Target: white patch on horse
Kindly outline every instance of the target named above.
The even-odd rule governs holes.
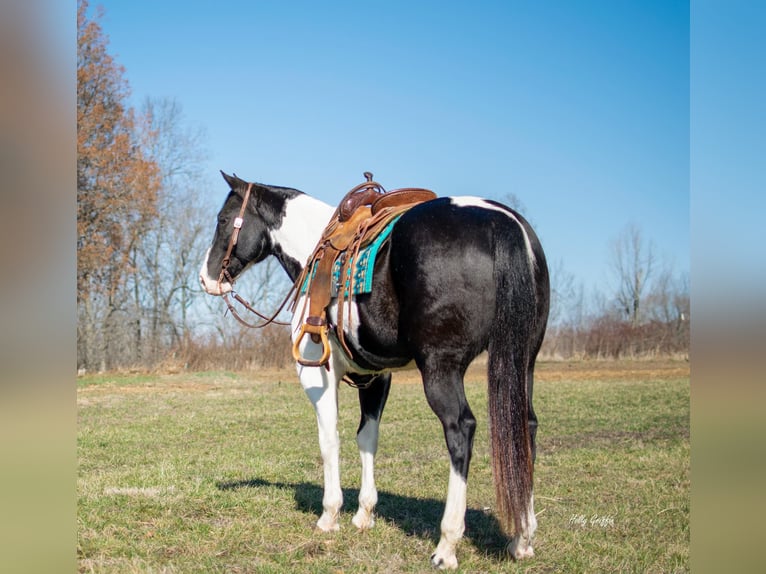
[[[200,282],[205,292],[211,295],[221,295],[230,292],[232,288],[231,284],[227,282],[222,282],[219,289],[218,278],[214,278],[209,275],[208,268],[208,261],[211,248],[207,249],[201,268],[199,276]]]
[[[441,523],[441,538],[434,553],[431,557],[432,565],[441,569],[452,569],[457,568],[458,563],[455,552],[457,544],[462,537],[465,529],[466,495],[467,486],[466,481],[459,471],[450,464],[450,471],[447,496],[444,513]]]
[[[319,445],[323,463],[324,479],[323,512],[316,525],[322,531],[337,531],[339,527],[338,519],[343,500],[343,496],[340,483],[340,471],[339,456],[340,442],[337,428],[338,406],[337,400],[338,380],[333,373],[322,367],[306,367],[298,365],[298,374],[303,388],[316,411]]]
[[[303,266],[307,261],[321,237],[323,232],[334,212],[334,208],[308,195],[302,194],[286,202],[286,211],[281,227],[270,231],[270,235],[274,245],[279,245],[284,253],[297,261]]]
[[[371,417],[366,417],[364,424],[357,436],[357,443],[359,450],[362,468],[361,485],[358,501],[359,505],[357,513],[351,521],[359,530],[365,530],[374,527],[374,508],[378,500],[378,496],[374,476],[374,458],[377,452],[379,431],[379,420]]]
[[[476,207],[499,212],[505,215],[511,219],[518,225],[522,232],[526,247],[531,269],[534,275],[534,269],[536,265],[536,260],[527,231],[521,222],[511,211],[490,203],[481,198],[473,196],[456,196],[449,198],[452,204],[461,207]]]
[[[343,313],[344,339],[347,346],[351,344],[358,345],[359,339],[359,329],[361,322],[357,305],[355,301],[355,295],[348,299],[343,302]],[[345,373],[349,372],[361,374],[369,374],[382,372],[378,370],[365,369],[356,364],[346,353],[342,347],[335,333],[331,332],[330,340],[333,344],[333,352],[343,366]],[[337,299],[333,299],[328,307],[327,312],[328,321],[333,325],[338,325],[338,303]]]
[[[332,352],[327,367],[309,367],[296,363],[297,371],[302,386],[307,396],[314,407],[317,420],[319,444],[323,462],[324,480],[323,513],[316,525],[321,531],[334,531],[339,529],[338,519],[343,500],[340,479],[339,451],[340,443],[337,427],[338,411],[338,384],[345,371],[345,367],[338,358],[343,355],[337,351],[335,339],[331,337]],[[310,360],[318,360],[322,354],[322,345],[312,341],[311,337],[306,336],[301,341],[300,350],[301,356]],[[305,294],[298,300],[291,327],[293,337],[297,336],[300,331],[302,316],[301,312],[307,302]]]
[[[324,531],[338,530],[338,517],[343,501],[340,483],[339,456],[339,437],[337,431],[338,406],[337,402],[338,384],[343,375],[350,371],[360,371],[345,354],[335,336],[328,339],[332,348],[328,367],[307,367],[297,364],[298,374],[305,392],[315,408],[318,426],[320,450],[323,459],[324,479],[323,513],[316,526]],[[362,531],[374,527],[374,509],[378,499],[374,476],[374,458],[377,451],[379,428],[379,420],[367,418],[357,438],[362,468],[362,481],[358,500],[360,505],[351,522]],[[322,354],[321,344],[314,343],[310,337],[304,337],[300,346],[301,357],[311,360],[318,360]],[[293,337],[299,333],[306,301],[305,294],[298,301],[292,323]],[[348,322],[355,330],[359,323],[358,311],[355,303],[349,301]],[[333,304],[328,312],[329,319],[337,318],[337,304]]]

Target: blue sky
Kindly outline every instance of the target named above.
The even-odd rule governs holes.
[[[101,24],[110,41],[110,51],[125,67],[136,107],[148,96],[174,98],[182,105],[188,124],[206,128],[211,187],[207,191],[216,206],[225,195],[225,183],[217,178],[218,168],[255,181],[296,187],[333,204],[369,170],[386,187],[428,186],[440,195],[477,195],[500,199],[513,192],[537,230],[552,266],[559,263],[588,287],[610,294],[609,244],[629,222],[638,225],[661,257],[679,271],[689,271],[689,5],[678,1],[424,2],[275,2],[125,2],[109,0],[91,3],[106,8]]]
[[[731,305],[741,306],[744,316],[759,316],[763,322],[766,282],[766,258],[763,252],[766,236],[763,218],[766,211],[766,104],[766,50],[763,32],[766,26],[766,3],[749,0],[732,0],[726,3],[710,0],[693,3],[694,33],[692,37],[691,98],[691,167],[694,273],[696,300],[711,303],[710,308],[728,310]],[[760,312],[753,314],[755,300]]]

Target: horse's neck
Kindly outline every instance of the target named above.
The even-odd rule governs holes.
[[[321,237],[323,232],[334,212],[334,208],[319,200],[305,194],[301,194],[289,201],[286,205],[286,212],[280,227],[272,231],[272,240],[277,251],[281,263],[292,279],[296,279],[298,274],[314,250]],[[293,262],[297,262],[300,268],[296,271]]]

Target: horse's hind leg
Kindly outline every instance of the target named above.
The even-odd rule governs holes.
[[[513,557],[517,560],[533,557],[534,553],[532,544],[537,526],[537,522],[534,510],[534,496],[533,493],[530,497],[525,516],[522,521],[522,530],[513,537],[508,546],[508,550]]]
[[[457,545],[465,530],[466,494],[466,486],[476,422],[468,404],[464,393],[462,371],[458,368],[447,371],[443,367],[421,368],[426,396],[429,404],[441,421],[451,461],[447,497],[444,514],[441,523],[441,537],[436,549],[431,558],[432,565],[439,568],[456,568],[458,563],[455,552]]]
[[[351,522],[361,530],[370,529],[374,524],[373,512],[378,499],[374,475],[374,458],[377,450],[380,419],[390,390],[391,374],[385,374],[376,376],[364,376],[367,382],[372,379],[371,384],[366,389],[359,388],[359,399],[361,411],[361,418],[357,434],[357,444],[359,448],[362,468],[361,485],[359,496],[359,508]]]
[[[514,557],[517,560],[534,556],[532,543],[537,526],[537,522],[534,510],[534,495],[531,493],[527,509],[526,515],[522,521],[522,530],[513,537],[508,547],[509,551]],[[536,433],[538,425],[538,420],[533,407],[533,392],[535,360],[533,357],[527,370],[527,391],[528,407],[527,414],[529,428],[530,446],[533,465],[536,458]]]

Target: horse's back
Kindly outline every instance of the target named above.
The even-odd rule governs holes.
[[[423,203],[406,212],[397,223],[391,236],[392,250],[392,269],[395,275],[402,275],[402,288],[418,280],[448,285],[454,288],[486,288],[494,285],[499,252],[507,252],[522,265],[517,273],[528,275],[531,281],[535,281],[536,268],[542,255],[538,240],[528,223],[516,212],[497,203],[472,197],[446,197]]]
[[[416,242],[441,244],[454,250],[472,249],[474,245],[483,245],[488,248],[487,242],[493,242],[504,236],[513,241],[517,241],[519,248],[529,249],[534,252],[529,254],[533,259],[539,247],[537,240],[531,227],[522,216],[513,210],[497,202],[469,196],[463,197],[443,197],[420,204],[407,211],[397,223],[394,233],[400,237],[408,236]]]

